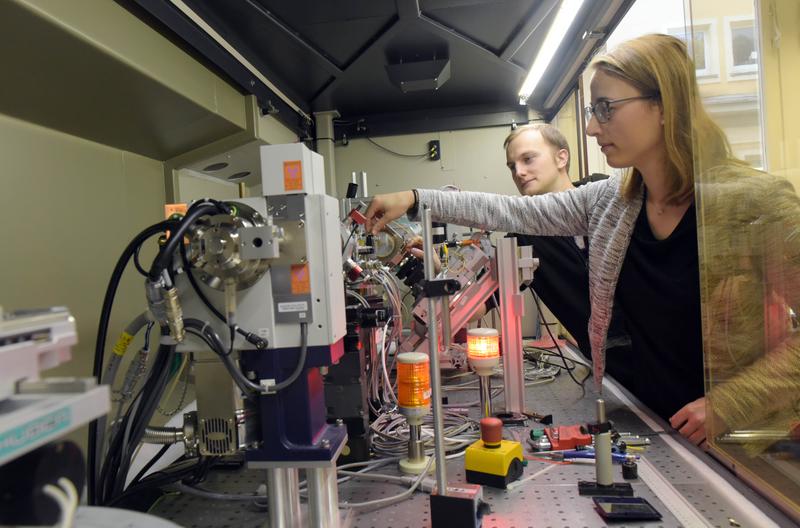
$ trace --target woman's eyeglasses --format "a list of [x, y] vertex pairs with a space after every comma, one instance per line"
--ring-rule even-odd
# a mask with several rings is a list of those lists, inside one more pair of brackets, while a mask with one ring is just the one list
[[612, 105], [633, 100], [650, 99], [656, 98], [656, 95], [646, 95], [642, 96], [639, 96], [609, 100], [600, 100], [595, 103], [585, 107], [585, 119], [587, 124], [590, 121], [593, 115], [596, 117], [599, 123], [604, 124], [608, 122], [612, 115]]

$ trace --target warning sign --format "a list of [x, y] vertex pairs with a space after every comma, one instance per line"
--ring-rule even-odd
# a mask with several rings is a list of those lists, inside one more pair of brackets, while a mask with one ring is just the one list
[[[188, 204], [184, 203], [174, 203], [170, 204], [164, 204], [164, 211], [165, 219], [170, 219], [174, 215], [185, 216], [187, 212], [188, 208]], [[187, 245], [189, 244], [189, 240], [188, 236], [184, 238], [184, 244]], [[168, 240], [170, 236], [170, 231], [167, 229], [166, 234]]]
[[291, 285], [291, 293], [296, 295], [299, 294], [306, 294], [310, 293], [310, 279], [308, 267], [308, 264], [291, 265], [290, 277]]
[[299, 159], [294, 161], [284, 161], [283, 165], [284, 185], [284, 191], [303, 191], [303, 184], [302, 163]]
[[170, 204], [164, 204], [164, 214], [166, 219], [168, 219], [174, 214], [178, 214], [182, 216], [186, 214], [188, 207], [187, 203], [174, 203]]

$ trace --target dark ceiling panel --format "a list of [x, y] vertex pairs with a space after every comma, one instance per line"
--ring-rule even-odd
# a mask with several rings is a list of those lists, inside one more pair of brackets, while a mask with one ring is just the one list
[[[313, 111], [339, 110], [343, 122], [376, 116], [389, 131], [393, 115], [418, 116], [420, 120], [441, 124], [469, 122], [469, 108], [475, 108], [475, 126], [512, 116], [519, 121], [518, 91], [555, 16], [559, 0], [239, 0], [235, 1], [183, 0], [301, 108]], [[632, 4], [633, 0], [589, 0], [559, 50], [558, 59], [551, 64], [528, 103], [549, 118], [576, 84], [578, 69]], [[438, 90], [402, 92], [387, 76], [387, 64], [449, 59], [449, 79], [442, 84], [439, 79], [411, 79], [416, 86], [438, 86]], [[147, 5], [162, 1], [163, 9], [176, 9], [170, 0], [137, 0]]]
[[373, 40], [392, 22], [397, 18], [395, 0], [370, 0], [321, 2], [312, 0], [298, 1], [272, 0], [245, 0], [251, 7], [252, 15], [261, 14], [266, 11], [282, 21], [300, 37], [316, 48], [325, 52], [334, 63], [341, 67], [346, 67], [359, 53], [365, 45]]
[[270, 20], [256, 12], [253, 7], [244, 2], [210, 2], [202, 0], [188, 0], [187, 4], [262, 72], [282, 90], [297, 97], [301, 101], [307, 101], [330, 80], [331, 74], [321, 58], [290, 35], [275, 26]]
[[[384, 48], [370, 50], [359, 63], [352, 68], [331, 93], [330, 101], [342, 115], [377, 113], [449, 106], [462, 106], [462, 101], [480, 101], [484, 104], [516, 104], [516, 91], [509, 92], [506, 88], [509, 84], [516, 85], [521, 83], [523, 73], [513, 70], [486, 56], [477, 56], [468, 51], [469, 45], [457, 39], [431, 31], [425, 27], [414, 27], [403, 31]], [[386, 60], [385, 49], [419, 50], [420, 56], [427, 48], [446, 49], [451, 61], [451, 79], [436, 91], [403, 93], [397, 86], [391, 84], [385, 70]], [[326, 104], [321, 101], [319, 110]]]
[[[521, 66], [528, 70], [534, 62], [536, 55], [542, 44], [555, 18], [557, 9], [551, 8], [555, 1], [542, 6], [543, 2], [537, 2], [539, 5], [533, 8], [528, 16], [536, 16], [540, 9], [544, 10], [548, 15], [537, 20], [538, 23], [535, 27], [535, 31], [529, 34], [521, 44], [519, 48], [510, 50], [513, 53], [510, 58], [512, 62]], [[526, 25], [530, 22], [526, 17], [521, 20], [519, 25], [514, 32], [521, 32], [524, 36], [527, 30]], [[507, 45], [514, 45], [510, 41]]]
[[421, 0], [420, 5], [423, 14], [469, 37], [473, 40], [483, 45], [496, 54], [500, 53], [504, 45], [514, 36], [514, 31], [531, 11], [539, 1], [523, 0], [466, 1], [450, 0]]

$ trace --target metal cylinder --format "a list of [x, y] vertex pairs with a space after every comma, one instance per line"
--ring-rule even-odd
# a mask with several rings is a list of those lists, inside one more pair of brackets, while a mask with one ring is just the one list
[[324, 528], [338, 528], [340, 521], [339, 517], [337, 475], [335, 466], [330, 467], [306, 469], [306, 473], [308, 493], [308, 526]]
[[[439, 356], [438, 325], [431, 323], [428, 327], [429, 334], [428, 338], [430, 357], [430, 372], [432, 399], [432, 410], [434, 430], [434, 438], [435, 470], [438, 494], [443, 496], [447, 494], [447, 484], [442, 403], [441, 396], [441, 382]], [[431, 213], [429, 205], [422, 203], [423, 242], [425, 278], [431, 281], [435, 276], [432, 242]], [[436, 314], [436, 300], [428, 297], [428, 314]]]
[[606, 422], [606, 416], [605, 403], [603, 399], [596, 399], [597, 418], [597, 422], [602, 424]]
[[415, 462], [422, 460], [424, 456], [423, 444], [421, 438], [421, 425], [409, 425], [409, 436], [408, 455], [408, 459]]
[[291, 510], [291, 517], [300, 521], [301, 517], [299, 478], [299, 469], [295, 468], [286, 468], [285, 473], [286, 491], [285, 495]]
[[272, 468], [267, 470], [267, 491], [270, 522], [269, 526], [275, 528], [292, 528], [301, 525], [298, 469], [288, 468]]
[[493, 412], [492, 408], [491, 393], [491, 376], [479, 376], [480, 398], [481, 417], [491, 417]]
[[[610, 432], [596, 434], [594, 439], [595, 447], [595, 456], [596, 478], [597, 484], [601, 486], [611, 486], [613, 482], [612, 452], [611, 445], [611, 437]], [[606, 419], [605, 404], [603, 399], [597, 399], [597, 418], [598, 424], [602, 424], [606, 423]]]
[[441, 310], [442, 332], [442, 349], [445, 351], [449, 350], [451, 342], [452, 331], [451, 326], [451, 317], [450, 312], [449, 297], [443, 297], [441, 300]]

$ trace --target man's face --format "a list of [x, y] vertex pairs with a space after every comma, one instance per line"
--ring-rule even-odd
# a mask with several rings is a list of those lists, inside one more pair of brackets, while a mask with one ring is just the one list
[[559, 170], [566, 167], [566, 151], [561, 151], [562, 155], [544, 139], [539, 131], [533, 130], [525, 130], [508, 145], [507, 152], [507, 165], [511, 172], [512, 177], [520, 193], [529, 196], [543, 194], [556, 190], [560, 174]]

